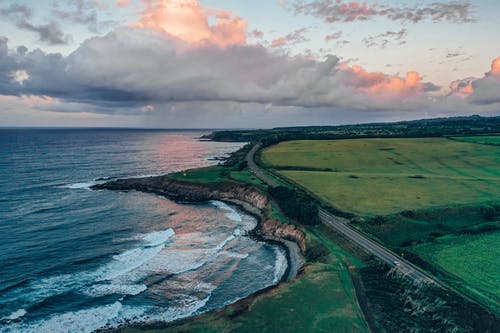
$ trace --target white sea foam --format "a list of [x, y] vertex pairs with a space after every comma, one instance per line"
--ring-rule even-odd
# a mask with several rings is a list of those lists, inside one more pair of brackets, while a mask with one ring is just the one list
[[79, 182], [77, 183], [69, 184], [62, 186], [62, 188], [73, 189], [85, 189], [90, 190], [90, 187], [97, 184], [97, 182]]
[[143, 236], [143, 241], [147, 242], [147, 246], [154, 247], [165, 243], [175, 234], [174, 230], [172, 228], [162, 231], [153, 232]]
[[233, 258], [244, 259], [248, 257], [250, 255], [247, 253], [239, 253], [231, 251], [223, 251], [222, 250], [221, 255], [225, 255], [225, 256]]
[[89, 296], [94, 297], [100, 297], [108, 295], [118, 294], [127, 295], [137, 295], [141, 293], [147, 289], [147, 286], [144, 284], [97, 284], [99, 285], [94, 285], [83, 291], [83, 293]]
[[207, 297], [200, 299], [193, 296], [186, 295], [178, 300], [178, 305], [167, 308], [145, 306], [132, 306], [124, 305], [118, 301], [112, 304], [105, 305], [83, 310], [53, 315], [47, 319], [28, 324], [22, 323], [16, 323], [3, 328], [1, 332], [10, 333], [16, 333], [20, 332], [27, 333], [90, 333], [100, 329], [108, 329], [117, 328], [122, 325], [127, 324], [139, 324], [149, 322], [169, 322], [194, 315], [205, 306], [210, 298], [210, 293]]
[[275, 267], [274, 275], [273, 284], [275, 284], [279, 282], [283, 276], [288, 266], [285, 251], [278, 247], [274, 247], [276, 257], [275, 262], [275, 264], [274, 269]]
[[231, 207], [225, 203], [220, 201], [210, 201], [210, 203], [218, 208], [223, 210], [227, 212], [226, 215], [228, 218], [238, 223], [242, 223], [242, 219], [241, 215], [237, 212], [237, 210]]
[[[165, 248], [165, 244], [174, 233], [172, 229], [154, 232], [139, 237], [144, 241], [141, 246], [126, 251], [112, 257], [111, 261], [95, 270], [79, 272], [72, 274], [66, 274], [49, 277], [32, 282], [27, 287], [15, 289], [8, 293], [3, 295], [5, 300], [21, 300], [32, 303], [36, 303], [46, 298], [64, 293], [70, 291], [80, 292], [86, 294], [94, 292], [98, 295], [99, 291], [104, 292], [103, 288], [107, 288], [107, 292], [115, 291], [118, 294], [135, 294], [143, 291], [143, 286], [139, 281], [147, 276], [147, 272], [142, 271], [138, 268], [142, 266], [147, 266], [148, 261], [152, 261]], [[103, 287], [103, 281], [107, 283], [109, 287]]]
[[6, 333], [13, 333], [17, 332], [30, 333], [51, 333], [55, 332], [62, 333], [90, 333], [100, 328], [106, 327], [113, 319], [118, 317], [122, 308], [122, 304], [119, 301], [112, 304], [73, 312], [68, 312], [52, 316], [45, 320], [43, 320], [30, 324], [24, 324], [12, 325], [6, 328]]
[[20, 309], [12, 313], [8, 316], [4, 317], [3, 320], [15, 320], [20, 318], [26, 315], [27, 313], [28, 312], [24, 309]]
[[[166, 249], [160, 253], [153, 259], [142, 265], [136, 273], [145, 276], [153, 273], [162, 272], [167, 272], [173, 274], [179, 274], [198, 269], [214, 258], [228, 243], [235, 239], [234, 235], [230, 235], [215, 246], [211, 248], [195, 248], [193, 249], [182, 246], [179, 249], [174, 247]], [[188, 240], [192, 234], [184, 234], [182, 237]]]

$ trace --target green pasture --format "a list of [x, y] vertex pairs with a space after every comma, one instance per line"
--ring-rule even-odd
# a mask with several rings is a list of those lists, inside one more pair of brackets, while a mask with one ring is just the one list
[[308, 140], [283, 142], [263, 151], [261, 158], [264, 164], [289, 179], [305, 188], [338, 209], [365, 216], [386, 215], [408, 209], [419, 209], [450, 205], [492, 202], [500, 200], [500, 147], [471, 143], [441, 138], [391, 139]]
[[483, 301], [483, 303], [490, 306], [496, 313], [500, 313], [500, 246], [500, 232], [497, 232], [475, 235], [448, 236], [439, 238], [433, 242], [421, 244], [413, 247], [412, 250], [428, 261], [461, 280], [465, 282], [465, 287], [468, 294]]

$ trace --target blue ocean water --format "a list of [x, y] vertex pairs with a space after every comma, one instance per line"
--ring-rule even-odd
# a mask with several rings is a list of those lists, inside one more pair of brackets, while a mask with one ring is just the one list
[[0, 332], [91, 332], [97, 329], [118, 327], [122, 325], [170, 321], [220, 307], [277, 282], [287, 267], [282, 249], [245, 237], [246, 232], [255, 226], [255, 219], [221, 202], [212, 202], [196, 205], [179, 204], [154, 195], [135, 192], [90, 191], [88, 186], [106, 179], [156, 174], [213, 164], [212, 158], [224, 155], [239, 148], [241, 144], [196, 141], [204, 132], [90, 129], [0, 129]]

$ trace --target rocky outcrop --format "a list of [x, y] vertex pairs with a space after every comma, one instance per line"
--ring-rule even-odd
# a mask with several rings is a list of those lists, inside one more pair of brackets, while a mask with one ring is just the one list
[[199, 183], [181, 182], [167, 177], [159, 176], [158, 177], [138, 178], [122, 179], [93, 186], [92, 189], [96, 190], [100, 189], [119, 190], [123, 191], [136, 190], [144, 192], [160, 194], [175, 201], [188, 202], [201, 202], [211, 200], [237, 200], [248, 203], [260, 210], [264, 209], [268, 202], [267, 197], [251, 186], [231, 182], [207, 183], [208, 184]]
[[296, 243], [299, 247], [302, 253], [305, 253], [306, 247], [306, 238], [305, 233], [294, 225], [290, 224], [285, 224], [277, 220], [273, 219], [267, 219], [263, 221], [261, 228], [261, 232], [266, 236], [274, 237], [278, 239], [283, 239], [292, 241]]
[[[121, 179], [93, 186], [92, 189], [97, 190], [102, 189], [126, 191], [133, 190], [158, 194], [166, 197], [175, 201], [186, 202], [202, 202], [210, 200], [219, 200], [231, 202], [238, 205], [253, 214], [263, 217], [269, 203], [267, 197], [254, 187], [249, 185], [245, 185], [229, 181], [214, 183], [195, 183], [179, 181], [163, 176], [156, 177]], [[299, 229], [294, 225], [290, 224], [286, 224], [274, 219], [267, 219], [263, 218], [261, 222], [260, 229], [255, 232], [261, 235], [265, 238], [276, 240], [287, 240], [296, 243], [302, 253], [305, 253], [306, 245], [305, 236], [304, 232]]]

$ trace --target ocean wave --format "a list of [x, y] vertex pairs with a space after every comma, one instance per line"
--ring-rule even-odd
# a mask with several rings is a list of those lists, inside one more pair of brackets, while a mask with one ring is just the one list
[[90, 187], [97, 184], [98, 183], [93, 181], [91, 182], [80, 182], [76, 183], [68, 184], [61, 186], [61, 188], [72, 189], [85, 189], [90, 190]]
[[222, 250], [221, 255], [224, 255], [228, 257], [241, 259], [245, 259], [250, 255], [247, 253], [239, 253], [231, 251], [223, 251]]
[[116, 329], [125, 325], [138, 325], [146, 323], [161, 322], [170, 322], [197, 314], [203, 309], [209, 300], [211, 296], [210, 294], [202, 299], [193, 296], [185, 295], [179, 300], [176, 305], [168, 308], [155, 307], [151, 306], [137, 306], [125, 305], [118, 301], [114, 303], [77, 311], [71, 311], [54, 315], [46, 319], [37, 321], [32, 323], [14, 323], [8, 326], [0, 327], [4, 333], [51, 333], [55, 332], [62, 333], [90, 333], [100, 329]]
[[168, 230], [152, 232], [141, 236], [143, 243], [138, 247], [123, 252], [117, 255], [113, 256], [111, 261], [92, 271], [84, 271], [71, 274], [64, 274], [45, 278], [30, 282], [27, 286], [11, 289], [2, 295], [2, 303], [21, 301], [31, 304], [36, 304], [47, 298], [69, 292], [79, 292], [83, 294], [87, 294], [105, 287], [101, 287], [105, 281], [109, 287], [106, 287], [108, 292], [114, 291], [118, 294], [134, 294], [143, 289], [142, 284], [129, 288], [123, 286], [132, 286], [147, 276], [147, 272], [141, 272], [140, 267], [146, 264], [158, 255], [165, 248], [165, 244], [174, 233], [173, 229], [166, 229]]
[[125, 295], [130, 295], [134, 296], [139, 294], [148, 289], [145, 284], [97, 284], [99, 285], [94, 285], [83, 291], [83, 293], [89, 296], [94, 297], [102, 297], [102, 296], [118, 294]]
[[284, 250], [276, 246], [277, 247], [274, 247], [276, 257], [275, 262], [274, 269], [275, 267], [274, 275], [273, 284], [275, 284], [279, 282], [283, 276], [287, 269], [288, 265], [286, 257]]
[[147, 242], [147, 246], [154, 247], [165, 243], [175, 234], [174, 230], [172, 228], [162, 231], [153, 232], [146, 235], [142, 237], [145, 242]]
[[31, 333], [51, 333], [55, 332], [62, 333], [90, 333], [98, 329], [110, 326], [110, 322], [119, 317], [122, 305], [119, 301], [112, 304], [73, 312], [68, 312], [51, 316], [47, 319], [28, 324], [21, 323], [19, 324], [11, 325], [5, 328], [5, 333], [14, 333], [18, 332]]
[[3, 318], [1, 319], [4, 320], [9, 320], [9, 321], [18, 319], [26, 315], [27, 313], [28, 312], [24, 309], [20, 309]]
[[238, 211], [225, 203], [220, 201], [213, 201], [215, 200], [209, 202], [214, 206], [227, 212], [226, 216], [233, 221], [240, 223], [242, 222], [242, 218]]

